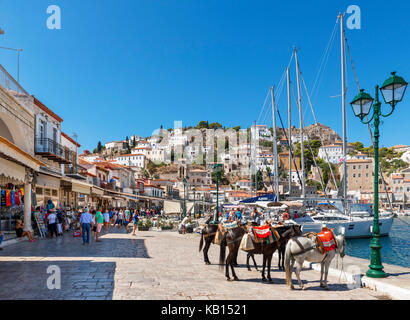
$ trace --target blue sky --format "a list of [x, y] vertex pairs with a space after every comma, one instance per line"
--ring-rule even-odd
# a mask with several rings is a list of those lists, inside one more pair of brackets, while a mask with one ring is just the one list
[[[393, 70], [410, 81], [410, 23], [408, 17], [410, 2], [401, 0], [381, 1], [306, 1], [179, 0], [169, 1], [145, 0], [96, 1], [88, 0], [0, 0], [0, 27], [7, 32], [0, 39], [0, 46], [22, 48], [20, 76], [22, 86], [64, 119], [63, 130], [70, 135], [75, 131], [83, 148], [93, 149], [99, 140], [103, 142], [122, 139], [133, 134], [148, 136], [162, 124], [166, 128], [172, 127], [175, 120], [182, 120], [185, 126], [197, 124], [200, 120], [217, 121], [225, 125], [246, 127], [258, 118], [269, 87], [278, 83], [289, 61], [293, 45], [298, 48], [300, 66], [308, 88], [312, 88], [322, 56], [331, 34], [339, 11], [344, 11], [353, 3], [361, 8], [361, 30], [346, 30], [361, 88], [374, 95], [374, 85], [381, 84]], [[312, 97], [318, 121], [332, 127], [341, 135], [341, 103], [340, 92], [340, 35], [338, 30], [316, 95]], [[392, 116], [385, 120], [381, 128], [381, 145], [410, 144], [410, 98], [407, 90], [407, 95]], [[348, 140], [370, 143], [367, 127], [361, 124], [347, 104]], [[61, 7], [62, 30], [50, 30], [46, 28], [47, 7], [54, 4]], [[16, 54], [0, 49], [0, 62], [14, 76], [17, 71]], [[347, 99], [349, 103], [357, 92], [349, 57], [347, 57]], [[286, 118], [286, 91], [284, 90], [278, 102], [282, 117]], [[258, 122], [272, 125], [271, 114], [263, 113]], [[309, 110], [305, 114], [305, 124], [312, 124], [313, 118]], [[293, 123], [299, 127], [298, 116], [294, 107]], [[304, 110], [308, 107], [305, 94], [302, 101]], [[292, 65], [291, 76], [295, 82], [295, 71]]]

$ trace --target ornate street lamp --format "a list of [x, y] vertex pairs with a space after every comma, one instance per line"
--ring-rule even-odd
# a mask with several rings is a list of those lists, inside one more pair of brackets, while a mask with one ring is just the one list
[[193, 190], [194, 200], [193, 211], [193, 215], [192, 213], [194, 220], [195, 218], [195, 199], [196, 193], [195, 192], [196, 190], [194, 186], [192, 189]]
[[186, 216], [186, 192], [187, 182], [186, 178], [183, 178], [184, 191], [184, 210], [183, 208], [184, 219]]
[[381, 247], [380, 243], [379, 214], [379, 197], [378, 193], [379, 185], [379, 163], [378, 159], [379, 143], [379, 139], [380, 135], [379, 131], [380, 117], [387, 117], [392, 114], [395, 108], [396, 104], [402, 100], [405, 91], [408, 84], [404, 79], [395, 75], [394, 71], [391, 77], [384, 82], [380, 90], [386, 103], [391, 105], [391, 111], [387, 114], [382, 114], [381, 109], [381, 104], [379, 100], [379, 86], [376, 86], [375, 95], [375, 101], [373, 107], [373, 114], [370, 120], [364, 122], [363, 120], [370, 112], [373, 102], [373, 98], [363, 90], [355, 97], [351, 103], [352, 108], [355, 115], [360, 118], [361, 122], [365, 124], [370, 124], [374, 119], [374, 153], [375, 161], [374, 184], [374, 204], [373, 237], [370, 245], [371, 249], [371, 259], [369, 269], [366, 274], [368, 277], [377, 278], [386, 277], [386, 273], [383, 270], [380, 251]]
[[218, 220], [219, 208], [219, 176], [222, 169], [222, 164], [215, 164], [213, 168], [216, 175], [216, 185], [217, 189], [216, 202], [216, 209], [214, 215], [213, 223], [218, 223], [219, 219]]

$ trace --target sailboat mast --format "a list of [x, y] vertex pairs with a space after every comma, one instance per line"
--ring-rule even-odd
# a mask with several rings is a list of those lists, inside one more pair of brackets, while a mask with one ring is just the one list
[[300, 76], [298, 60], [297, 51], [295, 47], [295, 51], [296, 73], [297, 78], [298, 96], [298, 105], [299, 111], [300, 129], [300, 133], [301, 153], [301, 157], [302, 185], [302, 197], [304, 198], [306, 197], [305, 186], [305, 176], [304, 155], [304, 150], [303, 129], [302, 112], [301, 101], [301, 97], [300, 80]]
[[273, 127], [273, 142], [274, 162], [274, 177], [275, 193], [277, 198], [276, 201], [279, 201], [279, 179], [278, 164], [277, 143], [276, 123], [275, 106], [274, 91], [274, 87], [272, 86], [271, 88], [272, 106]]
[[347, 166], [346, 162], [347, 154], [347, 143], [346, 120], [346, 103], [345, 98], [346, 100], [345, 76], [345, 45], [344, 22], [344, 17], [341, 12], [339, 15], [340, 20], [341, 40], [341, 73], [342, 95], [342, 106], [343, 128], [343, 167], [344, 177], [343, 189], [344, 209], [344, 213], [347, 214]]
[[290, 71], [288, 67], [287, 69], [287, 88], [288, 108], [288, 131], [289, 138], [288, 136], [289, 149], [289, 153], [288, 157], [289, 161], [289, 178], [288, 176], [289, 184], [289, 197], [291, 197], [292, 191], [292, 150], [291, 131], [292, 131], [291, 126], [291, 105], [290, 84]]

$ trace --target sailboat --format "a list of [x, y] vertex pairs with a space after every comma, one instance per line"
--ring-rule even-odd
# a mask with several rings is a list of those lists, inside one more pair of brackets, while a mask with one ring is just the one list
[[[301, 163], [302, 170], [301, 189], [302, 197], [297, 201], [302, 202], [302, 207], [299, 202], [288, 203], [290, 219], [284, 222], [291, 224], [292, 223], [302, 224], [304, 232], [319, 232], [324, 225], [329, 228], [334, 228], [336, 233], [343, 229], [345, 233], [345, 238], [363, 238], [372, 237], [373, 219], [373, 213], [370, 208], [364, 208], [351, 203], [347, 198], [347, 183], [346, 179], [342, 179], [342, 190], [341, 194], [342, 198], [338, 200], [318, 198], [313, 200], [325, 201], [324, 203], [320, 203], [312, 210], [306, 207], [308, 199], [306, 196], [303, 152], [304, 141], [301, 102], [299, 71], [299, 65], [297, 59], [297, 51], [294, 49], [296, 64], [298, 95], [298, 102], [300, 125]], [[343, 135], [343, 172], [347, 174], [347, 168], [346, 161], [347, 157], [346, 116], [346, 111], [345, 62], [345, 46], [344, 23], [344, 15], [340, 13], [338, 19], [340, 24], [341, 42], [341, 59], [342, 93]], [[381, 236], [387, 236], [390, 232], [394, 216], [392, 213], [379, 217], [380, 233]], [[290, 119], [290, 110], [289, 69], [287, 69], [288, 85], [289, 128], [291, 128]], [[290, 149], [289, 156], [289, 177], [291, 174], [291, 159], [292, 153]], [[289, 179], [289, 195], [291, 195], [291, 179]], [[291, 149], [290, 135], [289, 131], [289, 146]]]

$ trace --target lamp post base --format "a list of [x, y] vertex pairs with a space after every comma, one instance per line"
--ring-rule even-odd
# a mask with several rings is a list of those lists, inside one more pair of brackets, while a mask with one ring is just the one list
[[372, 278], [383, 278], [387, 277], [387, 274], [383, 271], [383, 267], [379, 268], [374, 268], [374, 266], [369, 265], [370, 269], [366, 272], [366, 276]]

